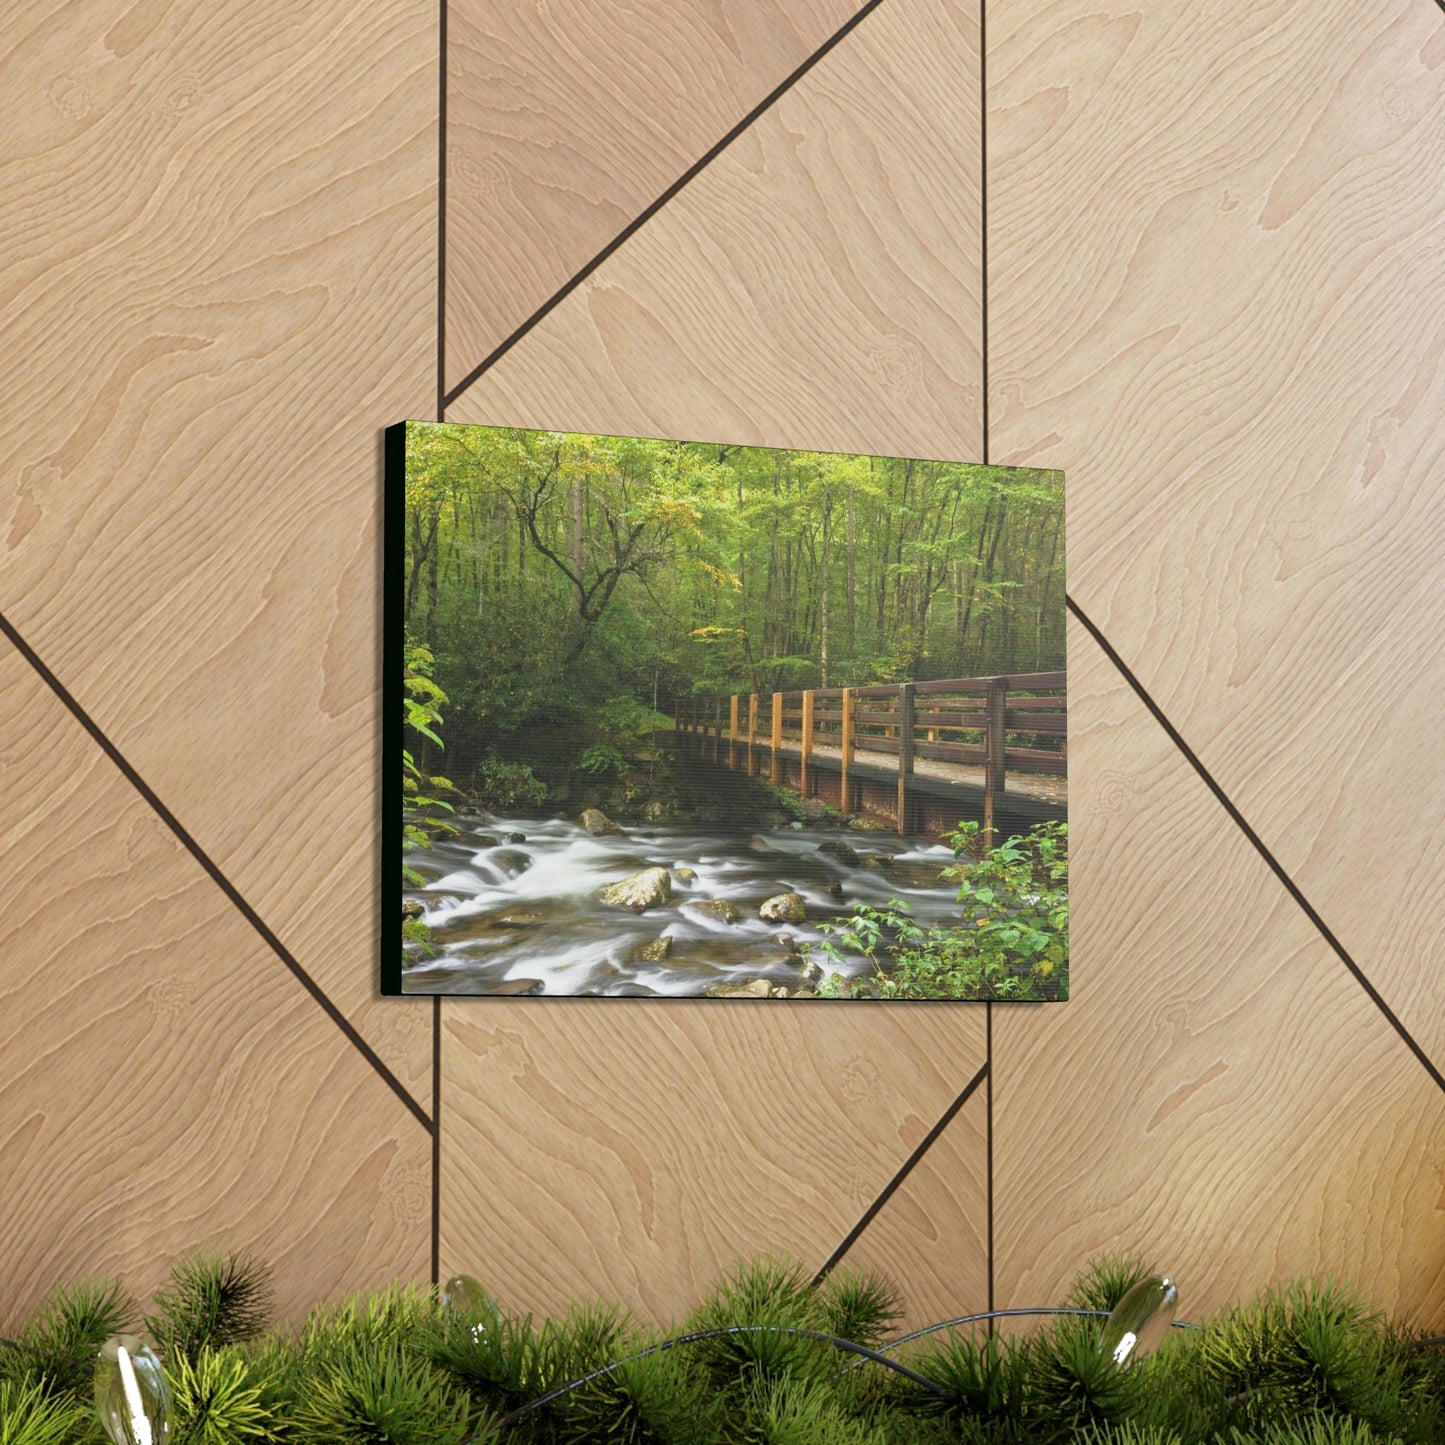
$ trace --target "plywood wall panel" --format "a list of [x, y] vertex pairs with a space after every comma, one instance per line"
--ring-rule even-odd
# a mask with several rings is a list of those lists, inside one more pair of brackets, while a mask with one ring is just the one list
[[447, 386], [452, 387], [727, 134], [853, 15], [853, 0], [643, 0], [621, 8], [570, 0], [540, 6], [529, 0], [460, 0], [448, 13], [448, 147], [446, 320]]
[[889, 0], [859, 26], [448, 410], [448, 419], [934, 457], [975, 458], [981, 454], [978, 16], [976, 4]]
[[88, 0], [28, 10], [6, 63], [0, 124], [17, 141], [0, 164], [6, 197], [0, 288], [11, 367], [0, 415], [0, 606], [247, 898], [418, 1095], [430, 1089], [427, 1009], [377, 1002], [377, 756], [379, 733], [379, 428], [429, 405], [435, 372], [436, 20], [432, 4], [172, 4], [139, 8]]
[[1441, 1093], [1124, 683], [1086, 638], [1071, 648], [1072, 779], [1078, 783], [1072, 826], [1074, 999], [1062, 1010], [995, 1005], [993, 1044], [996, 1291], [1000, 1307], [1056, 1303], [1081, 1264], [1104, 1250], [1135, 1250], [1180, 1281], [1184, 1316], [1203, 1314], [1296, 1275], [1331, 1272], [1363, 1283], [1380, 1306], [1427, 1325], [1438, 1325], [1445, 1274], [1445, 1216], [1439, 1208], [1445, 1141]]
[[988, 1098], [985, 1086], [979, 1086], [888, 1199], [839, 1263], [840, 1272], [856, 1267], [878, 1273], [901, 1287], [899, 1333], [989, 1308]]
[[[982, 1010], [846, 1003], [784, 1006], [710, 1003], [653, 1004], [454, 1000], [443, 1005], [443, 1128], [441, 1138], [441, 1271], [474, 1273], [509, 1308], [552, 1311], [581, 1295], [604, 1294], [659, 1322], [679, 1318], [739, 1258], [772, 1252], [819, 1268], [979, 1067], [985, 1050]], [[906, 1290], [929, 1266], [918, 1259], [900, 1281]]]
[[0, 1157], [0, 1210], [5, 1218], [6, 1268], [0, 1284], [0, 1320], [13, 1322], [60, 1282], [91, 1273], [120, 1277], [141, 1299], [151, 1295], [178, 1254], [198, 1246], [248, 1249], [274, 1266], [280, 1314], [295, 1317], [320, 1298], [427, 1274], [430, 1136], [273, 955], [9, 643], [0, 638], [0, 1029]]
[[1445, 500], [1437, 481], [1445, 452], [1445, 326], [1426, 298], [1445, 294], [1445, 227], [1438, 190], [1445, 159], [1445, 14], [1412, 0], [1361, 9], [1338, 0], [1312, 7], [1167, 4], [1107, 13], [1084, 0], [1003, 0], [990, 7], [990, 362], [994, 459], [1066, 467], [1070, 482], [1070, 587], [1436, 1063], [1445, 1066], [1444, 951], [1428, 920], [1445, 856], [1445, 777], [1435, 757], [1445, 629]]

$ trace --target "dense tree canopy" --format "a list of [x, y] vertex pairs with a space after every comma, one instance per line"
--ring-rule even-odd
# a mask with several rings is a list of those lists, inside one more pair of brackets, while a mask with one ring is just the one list
[[1058, 669], [1064, 666], [1063, 481], [1061, 472], [656, 440], [414, 423], [408, 425], [404, 600], [407, 634], [435, 654], [437, 681], [451, 700], [448, 721], [503, 739], [630, 705], [667, 710], [674, 697]]

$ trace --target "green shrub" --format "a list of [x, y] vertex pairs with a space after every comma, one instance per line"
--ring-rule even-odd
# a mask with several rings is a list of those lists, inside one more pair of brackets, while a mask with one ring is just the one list
[[501, 812], [527, 812], [541, 806], [547, 795], [547, 784], [535, 776], [527, 763], [507, 762], [489, 752], [479, 764], [477, 770], [477, 789], [481, 802], [490, 809]]
[[[901, 900], [891, 898], [883, 908], [855, 903], [850, 915], [820, 929], [831, 937], [810, 946], [837, 966], [844, 962], [843, 948], [864, 956], [874, 969], [866, 987], [878, 996], [899, 999], [978, 999], [1023, 1000], [1067, 997], [1068, 951], [1067, 824], [1049, 823], [990, 849], [980, 846], [978, 824], [964, 823], [951, 837], [958, 864], [943, 870], [942, 876], [958, 881], [963, 922], [945, 927], [922, 927]], [[835, 972], [819, 991], [836, 996], [860, 990]]]

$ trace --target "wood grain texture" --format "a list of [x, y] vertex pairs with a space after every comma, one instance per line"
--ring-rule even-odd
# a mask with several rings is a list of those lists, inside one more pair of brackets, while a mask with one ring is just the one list
[[1362, 1283], [1379, 1306], [1431, 1328], [1445, 1322], [1445, 1104], [1441, 1094], [1094, 644], [1080, 630], [1071, 638], [1073, 999], [1064, 1009], [995, 1006], [993, 1045], [996, 1293], [999, 1307], [1056, 1303], [1080, 1265], [1103, 1250], [1136, 1250], [1181, 1282], [1181, 1316], [1193, 1317], [1299, 1274], [1329, 1272]]
[[855, 1267], [871, 1270], [900, 1285], [902, 1314], [897, 1327], [902, 1332], [988, 1309], [987, 1093], [981, 1084], [886, 1203], [837, 1266], [841, 1272]]
[[1433, 299], [1445, 293], [1445, 223], [1438, 184], [1445, 169], [1445, 17], [1436, 5], [1404, 0], [1364, 8], [1339, 0], [1316, 4], [1098, 6], [1090, 0], [1001, 0], [989, 8], [990, 365], [994, 460], [1063, 466], [1069, 475], [1070, 587], [1436, 1063], [1445, 1067], [1445, 941], [1432, 921], [1445, 855], [1445, 773], [1438, 760], [1445, 629], [1445, 324]]
[[426, 0], [371, 6], [274, 0], [262, 4], [87, 0], [29, 6], [7, 37], [0, 114], [4, 134], [0, 299], [11, 366], [0, 410], [0, 607], [419, 1099], [429, 1097], [430, 1021], [426, 1005], [381, 1005], [378, 992], [379, 428], [429, 407], [435, 373], [436, 8]]
[[872, 14], [449, 409], [448, 419], [973, 460], [981, 455], [978, 17], [976, 4], [891, 0]]
[[0, 1322], [13, 1322], [58, 1283], [91, 1273], [119, 1277], [141, 1300], [153, 1293], [175, 1256], [193, 1247], [246, 1248], [274, 1266], [280, 1313], [295, 1318], [314, 1302], [397, 1278], [424, 1279], [429, 1258], [430, 1137], [293, 979], [9, 643], [0, 640], [0, 1046], [0, 1211], [5, 1219], [6, 1267], [0, 1283]]
[[[443, 1005], [443, 1129], [441, 1139], [441, 1271], [474, 1273], [510, 1308], [547, 1312], [587, 1294], [603, 1294], [658, 1322], [679, 1318], [738, 1257], [784, 1253], [814, 1270], [826, 1260], [983, 1061], [985, 1015], [976, 1007], [845, 1004], [761, 1006], [690, 1003], [644, 1006], [577, 1001], [536, 1003], [449, 1001]], [[909, 1292], [931, 1265], [916, 1258], [898, 1281]]]
[[598, 6], [588, 0], [459, 0], [448, 13], [446, 372], [450, 389], [717, 143], [852, 16], [862, 0], [635, 0], [626, 6]]

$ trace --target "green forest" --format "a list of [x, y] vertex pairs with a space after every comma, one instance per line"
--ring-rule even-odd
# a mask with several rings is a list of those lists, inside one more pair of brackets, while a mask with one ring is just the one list
[[675, 699], [1064, 668], [1064, 476], [1056, 471], [631, 438], [408, 422], [404, 546], [404, 615], [410, 656], [430, 656], [431, 675], [444, 697], [446, 772], [459, 786], [486, 794], [488, 782], [550, 750], [618, 746], [669, 714]]

